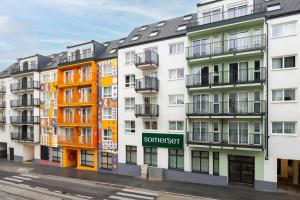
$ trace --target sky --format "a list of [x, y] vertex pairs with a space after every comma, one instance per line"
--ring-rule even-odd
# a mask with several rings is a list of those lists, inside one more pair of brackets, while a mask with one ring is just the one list
[[197, 8], [196, 5], [202, 0], [1, 0], [0, 13], [0, 70], [3, 70], [16, 61], [16, 59], [36, 54], [48, 55], [65, 51], [67, 46], [93, 40], [101, 42], [118, 39], [126, 36], [136, 27], [196, 12]]

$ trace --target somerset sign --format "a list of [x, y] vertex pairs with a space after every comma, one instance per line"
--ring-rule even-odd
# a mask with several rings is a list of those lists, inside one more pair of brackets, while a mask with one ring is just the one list
[[142, 144], [143, 146], [154, 147], [174, 148], [179, 149], [183, 149], [183, 141], [184, 139], [182, 134], [166, 134], [148, 133], [142, 133]]

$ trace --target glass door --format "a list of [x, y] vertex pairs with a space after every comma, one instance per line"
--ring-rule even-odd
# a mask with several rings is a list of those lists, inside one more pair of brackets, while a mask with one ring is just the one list
[[239, 93], [238, 98], [239, 96], [238, 105], [238, 113], [243, 114], [248, 113], [248, 92], [239, 92], [238, 95]]
[[255, 91], [254, 94], [254, 113], [260, 113], [261, 111], [261, 102], [260, 95], [260, 91]]
[[229, 78], [230, 84], [233, 84], [238, 82], [238, 63], [232, 63], [230, 64], [229, 65]]
[[236, 93], [229, 93], [229, 113], [234, 114], [237, 112], [237, 106], [238, 94]]
[[240, 84], [241, 83], [247, 83], [248, 81], [248, 62], [243, 62], [239, 63], [238, 76]]
[[247, 49], [248, 47], [248, 32], [242, 32], [239, 34], [238, 45], [238, 49]]

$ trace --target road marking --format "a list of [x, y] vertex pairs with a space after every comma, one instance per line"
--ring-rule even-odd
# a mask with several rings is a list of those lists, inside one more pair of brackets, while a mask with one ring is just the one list
[[113, 195], [108, 198], [112, 199], [123, 200], [134, 200], [136, 199], [122, 197]]
[[38, 178], [40, 177], [28, 174], [19, 174], [22, 176], [33, 178]]
[[24, 181], [22, 180], [16, 179], [8, 177], [7, 177], [3, 178], [3, 179], [16, 182], [20, 183]]
[[47, 190], [49, 190], [47, 188], [35, 187], [36, 189]]
[[151, 196], [158, 196], [158, 194], [154, 193], [147, 192], [138, 190], [127, 189], [123, 189], [122, 191], [127, 192], [141, 194], [143, 194]]
[[12, 176], [13, 178], [25, 180], [29, 181], [33, 179], [30, 178], [27, 178], [19, 176]]
[[74, 196], [85, 198], [92, 199], [93, 197], [86, 196], [82, 195], [76, 195]]
[[153, 197], [142, 196], [140, 195], [132, 194], [120, 192], [117, 192], [116, 195], [118, 195], [132, 197], [143, 199], [153, 200], [155, 198]]

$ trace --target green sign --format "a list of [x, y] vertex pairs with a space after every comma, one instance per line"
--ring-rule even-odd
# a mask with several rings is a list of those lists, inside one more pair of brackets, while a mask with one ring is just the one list
[[148, 133], [142, 133], [142, 146], [155, 147], [174, 148], [179, 149], [183, 149], [184, 137], [182, 134], [166, 134]]

